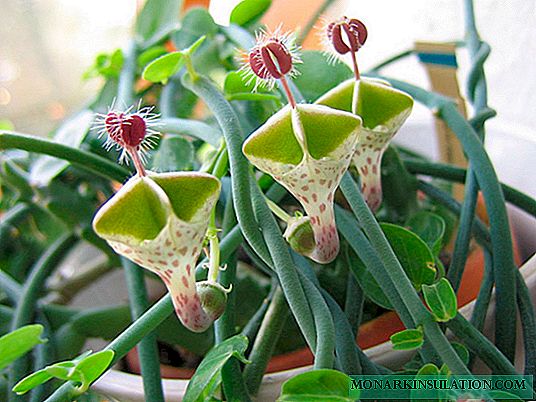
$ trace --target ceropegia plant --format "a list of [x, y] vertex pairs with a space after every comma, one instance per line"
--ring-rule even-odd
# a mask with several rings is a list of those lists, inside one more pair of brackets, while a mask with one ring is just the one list
[[171, 295], [175, 310], [184, 326], [195, 332], [205, 331], [224, 311], [227, 292], [214, 281], [195, 282], [195, 266], [202, 249], [211, 213], [220, 194], [220, 182], [215, 176], [198, 172], [153, 173], [144, 169], [139, 154], [146, 144], [147, 123], [140, 114], [119, 113], [112, 111], [103, 117], [103, 129], [108, 135], [107, 144], [116, 144], [133, 159], [138, 173], [127, 182], [97, 213], [93, 222], [93, 228], [98, 235], [106, 240], [117, 253], [158, 275], [163, 281]]
[[378, 209], [382, 201], [381, 170], [381, 162], [383, 154], [394, 136], [410, 114], [413, 106], [413, 99], [407, 94], [390, 86], [386, 81], [362, 77], [359, 72], [356, 56], [357, 52], [365, 42], [367, 37], [367, 31], [364, 24], [360, 20], [344, 18], [327, 25], [325, 35], [330, 48], [339, 56], [350, 54], [354, 71], [354, 78], [340, 84], [318, 99], [316, 103], [356, 114], [362, 118], [363, 128], [352, 161], [360, 176], [362, 194], [372, 210]]
[[[272, 85], [275, 80], [280, 79], [289, 99], [289, 104], [273, 116], [247, 139], [243, 146], [243, 151], [246, 156], [256, 167], [270, 175], [296, 197], [303, 207], [307, 216], [289, 220], [286, 236], [292, 246], [301, 253], [320, 263], [328, 263], [337, 256], [339, 249], [339, 240], [335, 222], [333, 204], [335, 191], [348, 167], [356, 145], [361, 127], [361, 119], [353, 114], [319, 105], [296, 104], [284, 75], [293, 73], [294, 51], [290, 51], [287, 42], [289, 37], [276, 34], [267, 34], [258, 38], [257, 44], [250, 52], [248, 60], [249, 72]], [[311, 232], [315, 242], [310, 241]], [[296, 240], [296, 235], [302, 238]]]

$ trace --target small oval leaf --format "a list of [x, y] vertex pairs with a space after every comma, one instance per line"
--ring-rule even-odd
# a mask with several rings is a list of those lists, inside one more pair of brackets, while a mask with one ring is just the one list
[[11, 390], [19, 395], [24, 394], [34, 388], [48, 381], [54, 377], [48, 373], [46, 369], [43, 369], [33, 373], [19, 381]]
[[30, 325], [22, 327], [5, 335], [0, 338], [0, 371], [11, 363], [31, 350], [35, 346], [46, 341], [40, 338], [43, 331], [43, 326], [37, 324], [35, 325]]
[[75, 370], [82, 374], [82, 384], [81, 389], [86, 390], [110, 365], [116, 352], [110, 350], [104, 350], [88, 356], [83, 359], [76, 365]]
[[271, 4], [271, 0], [242, 0], [232, 11], [230, 17], [230, 22], [240, 26], [244, 26], [256, 22], [269, 8]]
[[416, 289], [420, 290], [423, 284], [432, 284], [436, 278], [435, 258], [428, 246], [419, 236], [403, 227], [396, 225], [382, 222], [381, 227], [406, 273]]
[[185, 63], [185, 58], [183, 54], [177, 51], [177, 52], [168, 53], [155, 59], [146, 66], [142, 74], [142, 78], [151, 82], [158, 83], [160, 82], [165, 84], [171, 76], [175, 74]]
[[424, 298], [436, 321], [443, 322], [449, 321], [451, 319], [457, 314], [457, 302], [456, 295], [449, 281], [445, 278], [441, 278], [440, 280], [432, 285], [423, 285], [422, 287]]
[[406, 329], [406, 330], [398, 332], [394, 334], [390, 337], [394, 350], [411, 350], [416, 349], [422, 346], [424, 340], [423, 333], [421, 329]]
[[221, 381], [221, 370], [223, 366], [230, 358], [234, 357], [245, 363], [249, 363], [244, 355], [248, 344], [248, 338], [241, 335], [236, 335], [215, 346], [208, 352], [203, 360], [198, 367], [194, 375], [190, 380], [183, 399], [184, 402], [194, 402], [207, 399]]
[[[339, 371], [328, 369], [320, 369], [296, 375], [283, 383], [282, 388], [281, 395], [277, 402], [304, 401], [316, 401], [320, 402], [337, 401], [354, 401], [355, 399], [349, 397], [350, 377]], [[354, 392], [353, 396], [359, 397]]]
[[442, 217], [434, 213], [426, 211], [420, 211], [410, 217], [406, 223], [406, 226], [413, 232], [417, 234], [420, 238], [426, 242], [436, 257], [441, 250], [446, 228], [446, 223]]

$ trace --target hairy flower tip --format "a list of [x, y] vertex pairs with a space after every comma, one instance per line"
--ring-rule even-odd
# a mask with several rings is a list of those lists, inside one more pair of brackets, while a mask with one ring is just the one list
[[365, 43], [368, 35], [365, 25], [360, 21], [356, 19], [350, 19], [346, 17], [342, 17], [342, 18], [326, 25], [326, 35], [329, 42], [333, 49], [338, 53], [342, 55], [351, 52], [357, 52]]
[[242, 61], [243, 65], [241, 69], [244, 80], [250, 85], [255, 81], [255, 90], [260, 84], [271, 89], [275, 84], [276, 80], [280, 79], [286, 75], [293, 77], [299, 73], [294, 66], [302, 62], [299, 53], [299, 48], [296, 44], [295, 35], [289, 32], [285, 33], [281, 33], [281, 26], [272, 32], [261, 30], [256, 33], [256, 43], [249, 52], [242, 55]]
[[114, 147], [118, 150], [122, 151], [119, 159], [120, 163], [127, 162], [128, 164], [127, 154], [135, 152], [140, 155], [140, 157], [145, 163], [147, 151], [155, 145], [159, 132], [154, 129], [158, 127], [159, 115], [152, 112], [155, 107], [142, 107], [138, 106], [136, 111], [132, 112], [133, 106], [123, 111], [115, 110], [113, 104], [107, 114], [97, 114], [95, 127], [98, 131], [99, 137], [106, 136], [104, 147], [108, 150]]

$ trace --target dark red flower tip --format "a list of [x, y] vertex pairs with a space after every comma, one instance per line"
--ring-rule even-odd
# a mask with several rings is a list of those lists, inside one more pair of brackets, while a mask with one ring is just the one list
[[144, 120], [141, 116], [135, 115], [131, 115], [121, 121], [121, 134], [122, 140], [126, 146], [134, 148], [138, 147], [144, 139], [146, 134], [146, 124]]
[[140, 115], [126, 115], [123, 113], [118, 113], [111, 111], [105, 116], [105, 128], [109, 135], [109, 138], [122, 147], [128, 147], [137, 148], [142, 142], [146, 136], [147, 128], [145, 121]]
[[272, 39], [261, 45], [255, 47], [250, 51], [248, 59], [251, 69], [256, 75], [262, 79], [279, 79], [291, 71], [293, 66], [292, 55], [283, 43], [275, 39]]
[[356, 19], [350, 19], [344, 16], [341, 20], [330, 23], [327, 27], [327, 35], [330, 42], [337, 53], [341, 54], [345, 54], [349, 52], [357, 52], [361, 46], [363, 46], [366, 41], [368, 34], [365, 25], [360, 21]]

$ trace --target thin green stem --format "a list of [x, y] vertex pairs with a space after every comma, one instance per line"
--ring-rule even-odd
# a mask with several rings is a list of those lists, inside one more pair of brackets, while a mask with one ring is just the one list
[[234, 206], [240, 227], [244, 236], [256, 252], [266, 263], [271, 263], [269, 254], [260, 232], [258, 224], [253, 213], [253, 208], [251, 204], [249, 164], [242, 152], [243, 133], [239, 120], [231, 106], [220, 91], [205, 77], [200, 77], [196, 80], [192, 80], [186, 73], [182, 78], [183, 85], [203, 100], [212, 111], [222, 130], [228, 148], [231, 177], [231, 183]]
[[[14, 330], [32, 322], [40, 294], [47, 278], [76, 241], [76, 237], [70, 233], [62, 236], [51, 245], [35, 264], [26, 280], [19, 298], [11, 325], [11, 330]], [[14, 362], [9, 373], [9, 389], [11, 389], [15, 384], [26, 373], [28, 364], [27, 355]], [[9, 400], [15, 401], [24, 399], [11, 392]]]
[[53, 141], [29, 135], [10, 132], [4, 132], [0, 134], [0, 150], [15, 149], [44, 154], [68, 161], [77, 167], [98, 175], [106, 179], [122, 182], [130, 176], [130, 172], [124, 168], [109, 160], [96, 155], [89, 152], [67, 146]]
[[347, 172], [341, 182], [341, 189], [359, 222], [385, 267], [384, 272], [390, 279], [403, 302], [417, 325], [423, 325], [427, 339], [438, 354], [454, 373], [463, 374], [469, 374], [468, 370], [454, 350], [439, 327], [423, 304], [396, 257], [385, 236], [370, 210], [367, 206], [351, 176]]
[[357, 337], [359, 326], [361, 322], [365, 297], [364, 293], [351, 270], [348, 274], [344, 312], [350, 324], [350, 327], [355, 338]]
[[262, 321], [253, 345], [252, 350], [248, 357], [251, 363], [246, 366], [244, 370], [244, 378], [249, 391], [252, 395], [256, 395], [261, 384], [262, 378], [271, 357], [288, 316], [289, 312], [288, 306], [283, 293], [279, 287], [275, 292]]
[[[404, 163], [406, 167], [411, 173], [420, 174], [443, 179], [460, 183], [465, 182], [467, 171], [464, 169], [451, 165], [411, 159], [405, 159]], [[500, 183], [502, 189], [504, 193], [505, 199], [507, 201], [536, 218], [536, 200], [529, 196], [505, 184]]]
[[[225, 396], [228, 401], [250, 401], [250, 399], [244, 378], [241, 371], [240, 363], [237, 359], [233, 358], [226, 363], [222, 369], [222, 379]], [[228, 296], [226, 309], [224, 313], [215, 323], [215, 328], [216, 344], [236, 334], [235, 319], [236, 294], [232, 291]], [[221, 272], [219, 281], [222, 286], [228, 288], [234, 285], [236, 281], [237, 259], [235, 252], [227, 261], [227, 266], [226, 270]]]
[[410, 49], [403, 51], [392, 56], [373, 66], [369, 71], [374, 72], [376, 72], [385, 67], [393, 63], [403, 59], [414, 54], [414, 49]]
[[273, 213], [281, 220], [286, 223], [291, 219], [290, 215], [277, 204], [266, 197], [266, 201], [268, 206]]
[[505, 375], [516, 375], [518, 374], [511, 362], [496, 348], [494, 344], [468, 322], [463, 316], [458, 313], [454, 318], [446, 323], [447, 327], [453, 332], [455, 336], [462, 340], [466, 346], [483, 360], [485, 364], [495, 372]]
[[5, 244], [4, 241], [6, 235], [10, 228], [24, 218], [30, 210], [30, 206], [25, 203], [18, 203], [7, 211], [1, 216], [2, 220], [0, 224], [0, 244]]
[[222, 135], [220, 131], [205, 123], [198, 121], [187, 119], [168, 117], [160, 120], [158, 129], [162, 132], [172, 134], [184, 135], [198, 139], [211, 145], [216, 148], [218, 148], [221, 141]]
[[427, 107], [437, 112], [438, 116], [442, 118], [459, 139], [469, 160], [473, 165], [478, 183], [483, 193], [486, 209], [490, 219], [491, 235], [493, 249], [495, 278], [497, 289], [498, 308], [496, 312], [496, 320], [497, 324], [495, 333], [498, 346], [509, 357], [513, 357], [513, 345], [512, 341], [515, 337], [515, 321], [508, 318], [514, 316], [516, 308], [515, 281], [515, 266], [513, 258], [512, 242], [503, 193], [492, 164], [478, 136], [473, 128], [460, 113], [457, 107], [452, 101], [438, 94], [430, 92], [411, 84], [383, 77], [392, 83], [395, 88], [405, 91]]
[[[145, 398], [150, 401], [163, 402], [164, 398], [160, 373], [160, 365], [156, 333], [153, 332], [146, 335], [137, 345], [137, 351], [140, 362], [143, 385]], [[126, 259], [122, 259], [122, 264], [125, 271], [125, 275], [129, 297], [130, 308], [133, 320], [139, 319], [145, 312], [150, 305], [145, 284], [143, 269]]]
[[7, 296], [13, 304], [17, 304], [23, 292], [23, 287], [14, 279], [7, 273], [0, 268], [0, 288]]
[[302, 286], [295, 266], [289, 253], [288, 246], [282, 237], [276, 221], [266, 203], [264, 196], [256, 184], [252, 184], [251, 189], [257, 217], [262, 224], [263, 232], [263, 236], [273, 261], [272, 269], [276, 272], [290, 308], [297, 322], [300, 327], [311, 350], [316, 350], [317, 344], [315, 325], [313, 317], [313, 313], [305, 295], [305, 291]]
[[478, 196], [478, 189], [475, 176], [471, 173], [467, 179], [465, 188], [464, 201], [460, 214], [459, 223], [454, 248], [451, 261], [447, 271], [447, 278], [456, 292], [458, 291], [461, 281], [470, 247], [471, 230], [476, 209], [476, 204]]

